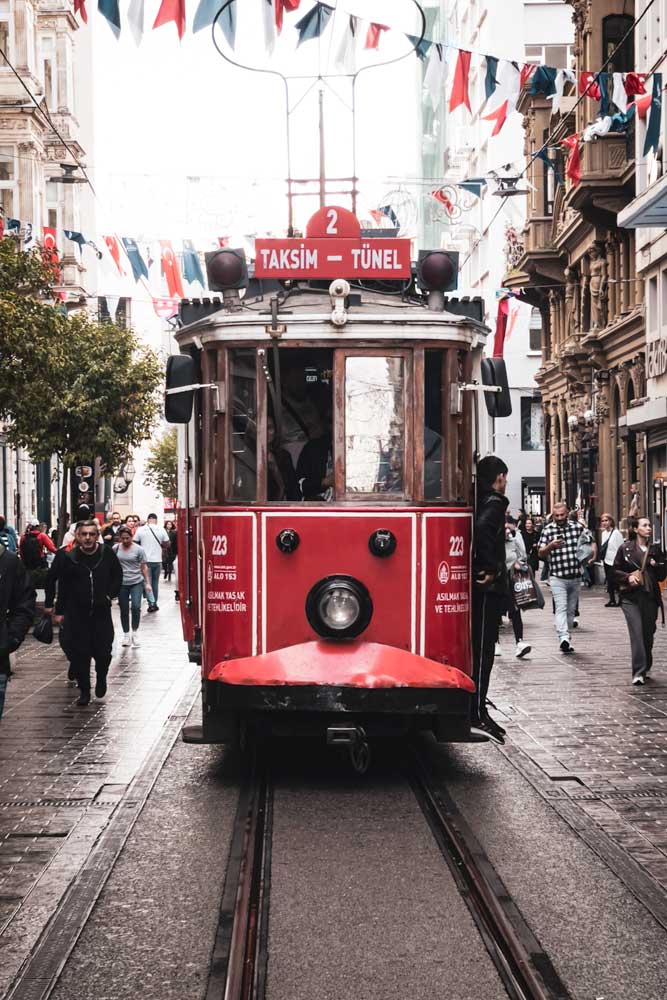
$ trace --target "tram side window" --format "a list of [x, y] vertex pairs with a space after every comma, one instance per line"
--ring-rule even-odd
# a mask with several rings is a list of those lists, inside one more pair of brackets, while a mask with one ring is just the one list
[[403, 493], [405, 488], [404, 358], [400, 357], [353, 356], [346, 358], [345, 379], [345, 464], [347, 493]]
[[252, 501], [256, 499], [257, 487], [257, 404], [255, 358], [255, 351], [251, 349], [232, 350], [229, 356], [231, 396], [230, 446], [231, 456], [231, 495], [233, 499]]
[[443, 370], [446, 353], [441, 350], [425, 350], [424, 400], [424, 499], [439, 499], [443, 497], [443, 462], [444, 458], [443, 439]]

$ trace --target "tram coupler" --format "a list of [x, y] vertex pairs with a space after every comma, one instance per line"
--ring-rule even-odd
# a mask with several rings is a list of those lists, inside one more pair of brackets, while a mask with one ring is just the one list
[[365, 729], [359, 725], [348, 724], [331, 726], [327, 727], [327, 745], [342, 746], [347, 748], [351, 765], [356, 773], [362, 775], [366, 773], [370, 765], [371, 753]]
[[334, 725], [327, 727], [327, 745], [350, 745], [358, 742], [360, 737], [359, 731], [359, 727], [353, 724]]

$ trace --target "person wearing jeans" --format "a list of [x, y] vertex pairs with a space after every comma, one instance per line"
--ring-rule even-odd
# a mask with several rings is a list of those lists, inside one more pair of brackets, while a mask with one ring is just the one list
[[[121, 565], [123, 578], [119, 593], [119, 602], [123, 635], [122, 646], [140, 646], [138, 635], [140, 621], [141, 603], [144, 590], [152, 596], [152, 589], [148, 574], [146, 555], [143, 548], [134, 541], [130, 527], [123, 526], [118, 533], [119, 543], [113, 547]], [[130, 636], [130, 605], [132, 631]]]
[[554, 520], [544, 528], [541, 536], [539, 554], [540, 558], [549, 560], [549, 578], [555, 609], [555, 624], [560, 650], [566, 655], [574, 652], [570, 639], [576, 613], [581, 577], [581, 572], [577, 550], [579, 539], [583, 526], [577, 521], [569, 520], [567, 504], [559, 502], [554, 505], [552, 516]]
[[169, 536], [164, 528], [157, 525], [157, 514], [152, 513], [148, 515], [146, 524], [138, 529], [133, 540], [142, 547], [146, 555], [150, 585], [150, 592], [147, 587], [147, 595], [149, 603], [148, 612], [154, 612], [159, 610], [158, 602], [159, 585], [162, 566], [164, 547], [170, 544]]

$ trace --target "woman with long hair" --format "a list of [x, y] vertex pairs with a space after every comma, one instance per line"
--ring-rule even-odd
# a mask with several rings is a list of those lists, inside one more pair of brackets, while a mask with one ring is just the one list
[[616, 594], [618, 590], [613, 567], [617, 551], [623, 543], [623, 536], [616, 526], [614, 518], [609, 513], [603, 513], [600, 519], [600, 526], [601, 530], [599, 556], [603, 563], [607, 590], [609, 599], [604, 607], [617, 607], [621, 604], [616, 599]]
[[658, 611], [663, 603], [659, 584], [667, 577], [667, 568], [664, 551], [657, 545], [651, 544], [652, 528], [648, 518], [628, 519], [628, 540], [619, 547], [614, 560], [614, 575], [620, 591], [622, 608], [626, 621], [630, 639], [632, 663], [632, 685], [643, 685], [650, 674], [652, 663], [652, 654]]

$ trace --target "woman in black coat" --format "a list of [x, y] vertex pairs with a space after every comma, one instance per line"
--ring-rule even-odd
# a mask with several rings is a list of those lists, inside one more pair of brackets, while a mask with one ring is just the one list
[[649, 519], [643, 517], [637, 520], [631, 518], [628, 529], [628, 541], [623, 543], [618, 550], [614, 562], [614, 575], [620, 591], [621, 606], [625, 616], [630, 638], [632, 661], [632, 685], [643, 685], [652, 668], [652, 652], [658, 612], [658, 608], [663, 606], [659, 583], [667, 577], [667, 567], [664, 554], [660, 547], [651, 543], [652, 528]]
[[525, 546], [528, 564], [535, 574], [537, 572], [539, 563], [539, 557], [538, 553], [540, 533], [536, 526], [532, 517], [529, 516], [522, 522], [520, 530]]

